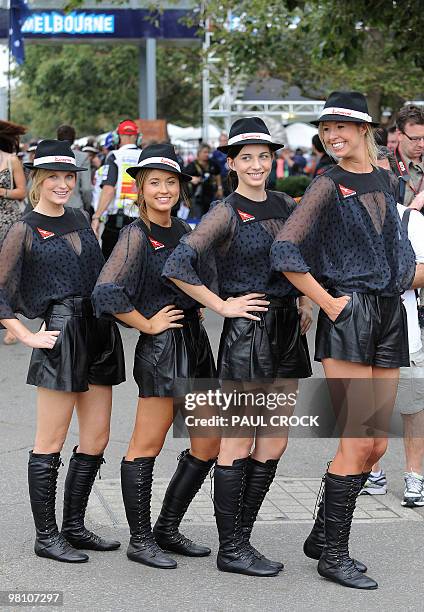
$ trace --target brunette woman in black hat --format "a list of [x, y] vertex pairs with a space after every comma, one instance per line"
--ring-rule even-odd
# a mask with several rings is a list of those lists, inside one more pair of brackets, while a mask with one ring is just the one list
[[[115, 323], [94, 318], [90, 296], [103, 263], [101, 251], [88, 219], [82, 211], [65, 207], [75, 185], [76, 173], [86, 169], [78, 167], [68, 141], [44, 140], [37, 147], [33, 163], [25, 164], [32, 172], [31, 202], [35, 208], [10, 228], [0, 253], [0, 320], [21, 342], [33, 348], [27, 383], [37, 386], [37, 427], [34, 448], [30, 453], [28, 468], [29, 493], [36, 529], [35, 553], [39, 556], [66, 562], [85, 562], [89, 556], [77, 549], [98, 550], [113, 550], [121, 546], [118, 541], [104, 539], [84, 528], [84, 517], [89, 495], [97, 472], [103, 460], [103, 453], [108, 441], [112, 398], [111, 385], [118, 384], [125, 379], [122, 343]], [[58, 531], [55, 513], [56, 483], [61, 462], [60, 453], [66, 437], [75, 405], [79, 424], [79, 444], [74, 449], [65, 483], [62, 532]], [[32, 333], [14, 314], [21, 313], [28, 318], [43, 318], [45, 323], [37, 333]]]
[[125, 324], [138, 330], [140, 334], [135, 353], [134, 376], [139, 388], [139, 397], [134, 429], [127, 453], [121, 463], [121, 481], [124, 503], [131, 534], [127, 555], [131, 560], [159, 568], [174, 568], [178, 564], [162, 550], [192, 557], [208, 556], [211, 551], [208, 547], [195, 544], [179, 532], [179, 525], [189, 505], [204, 481], [218, 454], [219, 438], [213, 436], [191, 437], [191, 448], [180, 454], [178, 466], [167, 489], [161, 512], [152, 533], [150, 513], [154, 462], [161, 450], [174, 417], [174, 398], [184, 394], [181, 385], [187, 379], [209, 379], [217, 377], [208, 337], [199, 317], [199, 303], [177, 291], [173, 285], [167, 286], [161, 277], [164, 263], [183, 235], [190, 231], [190, 226], [171, 215], [171, 208], [183, 198], [189, 206], [185, 185], [192, 177], [182, 173], [173, 146], [166, 144], [154, 144], [143, 149], [137, 165], [126, 170], [136, 180], [140, 218], [121, 231], [118, 242], [101, 273], [92, 296], [97, 315], [113, 315]]
[[415, 256], [397, 212], [395, 196], [396, 188], [394, 177], [386, 171], [378, 168], [372, 122], [364, 95], [354, 92], [333, 92], [327, 101], [318, 121], [320, 137], [328, 153], [338, 159], [338, 164], [314, 180], [303, 197], [302, 202], [279, 234], [271, 250], [272, 268], [281, 271], [297, 288], [320, 306], [316, 338], [315, 359], [322, 362], [339, 418], [345, 427], [335, 456], [324, 478], [324, 494], [313, 529], [304, 546], [305, 555], [319, 560], [318, 571], [322, 576], [348, 587], [375, 590], [377, 583], [364, 574], [367, 567], [349, 557], [348, 542], [356, 499], [374, 463], [380, 459], [387, 447], [387, 432], [396, 393], [399, 366], [409, 366], [406, 313], [401, 301], [401, 293], [412, 284], [415, 268]]
[[[220, 344], [218, 374], [220, 379], [241, 382], [248, 385], [253, 381], [272, 381], [276, 379], [295, 379], [310, 376], [311, 370], [305, 334], [311, 322], [310, 305], [303, 302], [298, 312], [297, 300], [298, 292], [280, 274], [270, 273], [269, 250], [275, 237], [295, 207], [294, 201], [285, 194], [266, 190], [266, 180], [270, 173], [275, 151], [284, 145], [273, 142], [265, 123], [259, 118], [253, 117], [236, 121], [231, 128], [228, 145], [218, 148], [227, 154], [231, 175], [239, 181], [236, 190], [223, 201], [217, 202], [192, 233], [184, 237], [165, 265], [164, 274], [189, 295], [225, 318]], [[274, 437], [256, 436], [254, 450], [254, 431], [250, 431], [241, 437], [223, 437], [214, 476], [215, 513], [220, 541], [217, 563], [219, 570], [258, 576], [274, 576], [284, 567], [281, 562], [267, 559], [249, 544], [250, 535], [259, 510], [275, 475], [278, 462], [287, 445], [287, 430]]]

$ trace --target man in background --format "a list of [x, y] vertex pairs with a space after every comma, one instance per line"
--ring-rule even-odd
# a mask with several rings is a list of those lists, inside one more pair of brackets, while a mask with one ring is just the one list
[[110, 152], [103, 168], [100, 199], [95, 213], [92, 218], [92, 227], [97, 236], [99, 232], [100, 218], [107, 212], [107, 219], [102, 236], [102, 251], [105, 258], [109, 257], [118, 239], [120, 230], [138, 217], [138, 209], [136, 204], [137, 194], [135, 182], [126, 172], [127, 168], [137, 165], [139, 160], [141, 135], [137, 125], [134, 121], [128, 119], [121, 122], [118, 126], [113, 136], [115, 145], [118, 149]]
[[[78, 172], [77, 175], [76, 184], [72, 194], [66, 205], [68, 207], [84, 209], [89, 213], [92, 200], [92, 186], [90, 168], [90, 161], [85, 153], [84, 153], [75, 148], [74, 152], [77, 166], [87, 168], [88, 172]], [[75, 130], [72, 126], [64, 124], [57, 129], [57, 139], [61, 141], [67, 140], [72, 144], [74, 143], [76, 136]]]

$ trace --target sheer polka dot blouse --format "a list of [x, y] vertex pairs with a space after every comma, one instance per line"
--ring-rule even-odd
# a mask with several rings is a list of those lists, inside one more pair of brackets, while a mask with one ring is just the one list
[[90, 226], [88, 215], [77, 209], [66, 208], [64, 214], [59, 217], [51, 217], [32, 211], [11, 227], [3, 243], [0, 253], [0, 319], [16, 318], [15, 313], [20, 313], [29, 318], [43, 317], [51, 303], [72, 296], [90, 297], [93, 288], [104, 261], [98, 242]]
[[178, 290], [174, 284], [167, 284], [161, 276], [164, 263], [183, 235], [190, 231], [190, 226], [178, 219], [172, 217], [172, 226], [168, 228], [151, 223], [149, 228], [139, 219], [122, 229], [116, 246], [101, 272], [92, 296], [95, 311], [97, 316], [125, 313], [135, 310], [149, 318], [164, 307], [173, 304], [179, 309], [184, 310], [200, 306], [191, 298]]
[[182, 280], [193, 285], [205, 285], [224, 299], [228, 297], [251, 292], [262, 292], [271, 297], [283, 297], [287, 295], [298, 295], [297, 290], [280, 274], [271, 270], [269, 252], [275, 238], [296, 205], [290, 197], [282, 193], [268, 191], [266, 200], [262, 202], [255, 202], [236, 193], [232, 194], [223, 201], [216, 202], [194, 230], [183, 238], [164, 266], [163, 276]]
[[271, 266], [274, 271], [309, 272], [327, 288], [337, 288], [342, 291], [372, 293], [389, 296], [399, 294], [411, 286], [415, 270], [415, 255], [403, 228], [396, 208], [396, 178], [389, 172], [376, 168], [370, 173], [359, 174], [348, 172], [336, 166], [312, 182], [298, 206], [278, 235], [271, 249]]

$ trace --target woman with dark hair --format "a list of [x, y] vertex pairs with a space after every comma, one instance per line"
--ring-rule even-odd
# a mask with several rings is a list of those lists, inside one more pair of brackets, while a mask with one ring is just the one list
[[22, 166], [17, 156], [19, 149], [19, 136], [26, 132], [26, 128], [17, 124], [0, 120], [0, 247], [11, 224], [18, 220], [21, 215], [19, 205], [19, 201], [24, 199], [26, 192], [26, 182]]
[[[118, 549], [119, 541], [103, 539], [87, 529], [83, 523], [89, 496], [109, 438], [113, 386], [125, 380], [122, 344], [116, 324], [105, 320], [97, 320], [94, 316], [90, 296], [104, 261], [97, 240], [90, 226], [88, 215], [80, 210], [65, 208], [75, 185], [76, 173], [86, 169], [77, 166], [74, 154], [67, 141], [45, 140], [38, 144], [33, 162], [25, 165], [31, 170], [32, 182], [30, 199], [35, 209], [10, 227], [0, 252], [0, 322], [24, 344], [33, 348], [27, 382], [37, 387], [37, 426], [34, 447], [29, 456], [28, 477], [30, 500], [36, 529], [35, 552], [38, 556], [64, 562], [77, 563], [88, 561], [88, 556], [79, 549], [104, 551]], [[61, 463], [60, 456], [75, 406], [79, 427], [79, 443], [74, 449], [65, 482], [62, 530], [58, 531], [55, 508], [58, 473]], [[20, 312], [29, 319], [42, 318], [44, 322], [38, 333], [32, 333], [15, 315]]]
[[[21, 163], [17, 156], [19, 149], [19, 136], [23, 135], [26, 131], [26, 127], [10, 122], [4, 121], [0, 121], [0, 248], [7, 232], [10, 226], [21, 217], [21, 212], [19, 202], [25, 198], [26, 192], [26, 183], [24, 174]], [[7, 345], [14, 344], [17, 340], [13, 334], [7, 331], [3, 341]]]
[[219, 448], [219, 438], [212, 434], [197, 438], [194, 429], [190, 428], [191, 448], [181, 453], [178, 466], [168, 486], [160, 515], [152, 531], [150, 512], [154, 465], [173, 422], [176, 398], [186, 394], [191, 379], [212, 379], [217, 375], [207, 333], [201, 323], [198, 303], [164, 283], [161, 276], [164, 263], [179, 241], [191, 228], [183, 221], [171, 216], [171, 209], [181, 198], [190, 206], [185, 187], [192, 177], [182, 172], [172, 144], [154, 144], [143, 149], [138, 164], [127, 169], [128, 174], [136, 180], [140, 217], [121, 231], [117, 243], [100, 275], [93, 293], [93, 300], [97, 315], [109, 315], [140, 332], [134, 359], [134, 377], [139, 388], [139, 397], [134, 428], [127, 452], [121, 463], [121, 481], [123, 498], [131, 535], [127, 555], [130, 560], [158, 568], [174, 568], [178, 565], [163, 550], [191, 557], [202, 557], [210, 554], [210, 548], [196, 544], [179, 532], [179, 525], [188, 507], [214, 464]]
[[[221, 380], [242, 383], [243, 389], [250, 389], [253, 383], [267, 384], [278, 379], [296, 379], [310, 376], [311, 371], [305, 334], [311, 323], [310, 301], [301, 299], [298, 310], [298, 291], [280, 275], [270, 272], [269, 250], [276, 235], [296, 206], [293, 200], [285, 194], [266, 190], [266, 182], [271, 170], [275, 151], [284, 146], [273, 141], [266, 125], [259, 117], [239, 119], [232, 125], [227, 145], [218, 148], [227, 154], [231, 180], [238, 182], [236, 190], [224, 200], [216, 203], [191, 234], [185, 235], [165, 264], [163, 275], [171, 280], [184, 292], [225, 318], [221, 337], [218, 361], [218, 375]], [[278, 463], [287, 445], [287, 428], [274, 435], [261, 435], [259, 429], [250, 428], [237, 438], [227, 431], [222, 439], [218, 460], [214, 473], [214, 491], [215, 513], [220, 542], [217, 564], [221, 571], [258, 576], [275, 576], [284, 567], [281, 562], [268, 560], [250, 544], [250, 535], [263, 501], [275, 476]]]
[[415, 269], [415, 257], [396, 208], [396, 178], [377, 166], [377, 151], [372, 129], [374, 125], [364, 95], [354, 92], [332, 92], [318, 120], [320, 138], [327, 151], [340, 162], [313, 181], [303, 197], [301, 203], [278, 235], [271, 249], [272, 269], [283, 273], [294, 286], [320, 306], [316, 336], [315, 359], [322, 362], [342, 432], [337, 452], [324, 478], [324, 493], [312, 531], [303, 546], [306, 556], [319, 560], [318, 571], [321, 576], [348, 587], [362, 589], [377, 589], [377, 583], [365, 575], [366, 567], [349, 556], [348, 542], [356, 499], [373, 465], [387, 449], [387, 434], [395, 399], [400, 366], [409, 366], [407, 320], [400, 294], [412, 285]]

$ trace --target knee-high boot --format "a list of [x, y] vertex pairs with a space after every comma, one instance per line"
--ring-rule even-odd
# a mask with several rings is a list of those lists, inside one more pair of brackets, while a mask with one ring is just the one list
[[121, 460], [121, 486], [126, 515], [130, 529], [131, 537], [127, 551], [127, 555], [130, 560], [158, 568], [169, 569], [177, 567], [176, 561], [167, 556], [157, 544], [153, 535], [151, 527], [151, 501], [153, 478], [153, 469], [156, 457], [141, 457], [131, 461]]
[[55, 508], [58, 473], [61, 462], [60, 453], [42, 454], [34, 454], [31, 450], [29, 454], [28, 471], [28, 479], [30, 499], [36, 530], [36, 537], [34, 551], [39, 556], [63, 562], [75, 563], [86, 562], [90, 558], [86, 554], [74, 549], [59, 531], [57, 526]]
[[98, 471], [103, 461], [103, 455], [90, 455], [76, 452], [77, 446], [75, 446], [70, 461], [65, 483], [63, 512], [62, 533], [70, 544], [77, 549], [82, 549], [102, 551], [116, 550], [120, 545], [119, 541], [105, 539], [86, 529], [84, 521], [88, 500]]
[[212, 549], [194, 543], [179, 532], [179, 526], [188, 507], [201, 487], [215, 460], [203, 461], [190, 455], [188, 448], [180, 454], [177, 468], [168, 486], [164, 499], [161, 511], [153, 530], [156, 541], [161, 548], [182, 555], [193, 557], [202, 557], [210, 554]]
[[249, 457], [247, 461], [246, 472], [246, 484], [243, 501], [242, 522], [243, 537], [245, 542], [248, 543], [251, 549], [257, 558], [262, 560], [271, 566], [276, 568], [281, 571], [284, 567], [283, 563], [276, 561], [269, 560], [255, 548], [250, 544], [250, 537], [258, 514], [267, 493], [274, 479], [278, 463], [278, 460], [269, 459], [264, 463]]
[[232, 466], [224, 466], [216, 465], [214, 472], [214, 496], [215, 514], [220, 544], [217, 559], [217, 568], [222, 571], [257, 576], [276, 576], [279, 570], [271, 566], [263, 560], [257, 558], [249, 544], [245, 542], [241, 525], [243, 502], [246, 480], [246, 466], [248, 459], [234, 460]]
[[[303, 547], [304, 554], [308, 557], [317, 560], [320, 558], [325, 543], [324, 524], [324, 491], [318, 504], [315, 522], [311, 531], [311, 532], [305, 541]], [[365, 573], [367, 570], [367, 566], [359, 560], [353, 559], [356, 569], [360, 572]], [[369, 472], [361, 474], [361, 489], [368, 478]], [[325, 474], [322, 480], [322, 487], [323, 489], [325, 478]], [[317, 497], [320, 498], [320, 492]]]
[[336, 475], [328, 472], [325, 477], [324, 507], [324, 518], [325, 544], [318, 565], [318, 573], [323, 577], [347, 587], [369, 590], [378, 588], [378, 584], [372, 579], [363, 573], [359, 572], [349, 554], [348, 546], [352, 520], [357, 498], [362, 487], [362, 474], [345, 476]]

